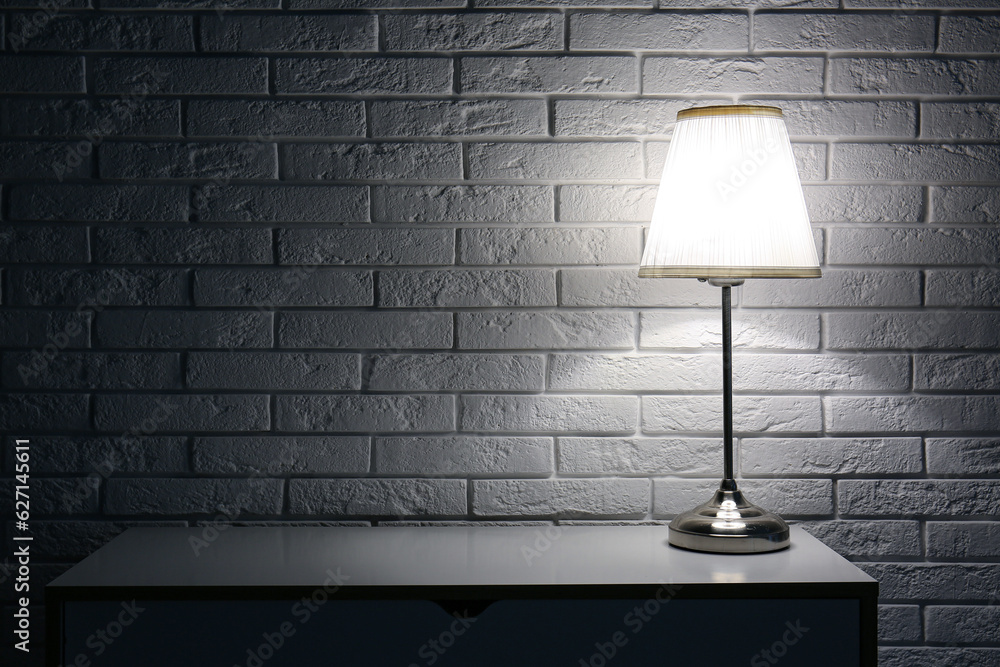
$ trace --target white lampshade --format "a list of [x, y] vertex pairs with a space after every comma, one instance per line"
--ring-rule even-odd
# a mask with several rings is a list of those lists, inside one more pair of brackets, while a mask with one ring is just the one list
[[820, 269], [804, 199], [781, 109], [765, 106], [731, 105], [694, 108], [679, 112], [662, 175], [639, 272], [640, 277], [685, 277], [727, 279], [793, 277], [803, 278], [820, 277]]

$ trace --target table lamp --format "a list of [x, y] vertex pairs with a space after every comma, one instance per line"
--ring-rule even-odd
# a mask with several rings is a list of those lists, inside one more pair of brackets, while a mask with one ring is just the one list
[[663, 170], [639, 271], [641, 278], [696, 278], [722, 288], [723, 412], [724, 463], [722, 484], [709, 501], [676, 517], [669, 526], [669, 543], [680, 548], [713, 553], [756, 553], [780, 550], [789, 546], [789, 527], [780, 517], [749, 502], [739, 490], [733, 474], [731, 288], [750, 278], [815, 278], [821, 275], [813, 237], [788, 135], [780, 108], [751, 105], [727, 105], [690, 108], [679, 112]]

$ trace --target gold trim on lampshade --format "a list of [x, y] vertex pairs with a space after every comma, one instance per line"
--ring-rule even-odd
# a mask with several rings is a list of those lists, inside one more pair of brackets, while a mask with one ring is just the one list
[[780, 108], [751, 105], [720, 105], [687, 109], [679, 112], [664, 167], [639, 272], [639, 277], [686, 277], [722, 279], [820, 277], [821, 271], [794, 158]]

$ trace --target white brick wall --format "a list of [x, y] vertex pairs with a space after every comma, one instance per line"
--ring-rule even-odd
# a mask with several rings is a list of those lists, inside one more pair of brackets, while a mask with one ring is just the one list
[[[881, 656], [884, 665], [1000, 664], [1000, 528], [1000, 46], [1000, 3], [994, 0], [220, 0], [195, 4], [74, 0], [27, 41], [0, 52], [0, 430], [34, 435], [39, 462], [40, 562], [55, 572], [129, 524], [202, 521], [226, 503], [258, 521], [463, 522], [665, 521], [707, 497], [721, 470], [720, 292], [693, 280], [639, 280], [637, 265], [676, 111], [698, 104], [746, 102], [781, 106], [792, 137], [825, 276], [818, 280], [753, 280], [733, 291], [738, 471], [751, 498], [798, 522], [882, 581]], [[65, 494], [110, 452], [121, 463], [95, 494]], [[123, 117], [113, 111], [142, 74], [156, 73], [159, 87]], [[37, 2], [4, 3], [0, 31], [17, 35]], [[68, 348], [28, 378], [18, 370], [62, 332]], [[149, 432], [122, 436], [164, 402], [177, 406]], [[53, 166], [79, 141], [89, 149], [57, 180]], [[105, 288], [100, 309], [75, 309]]]

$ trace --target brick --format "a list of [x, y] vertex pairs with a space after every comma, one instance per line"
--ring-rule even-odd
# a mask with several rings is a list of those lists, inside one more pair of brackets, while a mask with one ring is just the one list
[[793, 137], [815, 137], [828, 136], [837, 138], [850, 137], [901, 137], [912, 138], [916, 135], [917, 123], [917, 104], [901, 101], [788, 100], [752, 99], [741, 99], [741, 103], [763, 104], [780, 107], [789, 133]]
[[542, 222], [552, 221], [554, 208], [552, 188], [541, 186], [499, 186], [477, 185], [473, 186], [379, 186], [373, 188], [373, 219], [378, 222]]
[[[797, 516], [819, 516], [832, 514], [832, 483], [828, 480], [805, 480], [784, 479], [780, 480], [748, 480], [739, 482], [741, 489], [752, 502], [786, 517]], [[653, 516], [672, 516], [688, 510], [709, 500], [719, 485], [718, 480], [672, 479], [656, 479], [653, 484]]]
[[564, 7], [623, 7], [648, 8], [652, 6], [652, 0], [476, 0], [476, 7], [537, 7], [541, 6]]
[[966, 519], [976, 515], [989, 517], [1000, 498], [1000, 482], [987, 480], [841, 480], [838, 486], [839, 507], [842, 515], [871, 515], [960, 516]]
[[90, 261], [89, 239], [85, 228], [62, 226], [57, 227], [40, 225], [23, 226], [5, 225], [0, 233], [0, 261], [7, 263], [85, 263]]
[[995, 140], [1000, 139], [1000, 104], [987, 102], [969, 102], [963, 103], [937, 102], [921, 104], [921, 137], [947, 140], [962, 139], [978, 139]]
[[773, 13], [758, 13], [754, 15], [754, 49], [766, 51], [827, 51], [834, 50], [857, 51], [933, 51], [935, 47], [935, 22], [932, 16], [917, 15], [853, 13], [805, 14], [777, 12]]
[[873, 559], [918, 557], [922, 555], [921, 548], [920, 523], [915, 521], [882, 520], [876, 521], [854, 520], [835, 520], [804, 522], [799, 524], [808, 532], [845, 557], [857, 559]]
[[642, 249], [642, 230], [636, 227], [586, 228], [515, 228], [506, 227], [461, 230], [459, 250], [462, 264], [480, 265], [591, 264], [638, 264]]
[[356, 390], [361, 388], [359, 356], [350, 354], [253, 352], [190, 352], [185, 366], [187, 387], [198, 389], [320, 390]]
[[175, 353], [129, 353], [75, 352], [63, 351], [45, 365], [39, 373], [32, 366], [33, 354], [28, 352], [5, 352], [3, 359], [3, 383], [5, 387], [63, 390], [82, 389], [181, 389], [180, 357]]
[[194, 297], [196, 305], [247, 306], [368, 306], [373, 304], [373, 285], [371, 273], [364, 271], [348, 271], [307, 266], [298, 268], [269, 270], [217, 269], [202, 269], [197, 271], [194, 277]]
[[386, 348], [393, 349], [422, 348], [431, 349], [452, 347], [452, 315], [448, 313], [389, 312], [315, 313], [281, 313], [278, 329], [279, 345], [286, 348]]
[[699, 59], [683, 57], [651, 57], [643, 60], [643, 93], [695, 93], [699, 94], [728, 93], [816, 93], [823, 89], [823, 58], [783, 58], [777, 57], [709, 58]]
[[635, 321], [632, 313], [615, 311], [563, 312], [532, 312], [501, 311], [482, 313], [457, 313], [457, 346], [463, 349], [632, 349], [634, 342]]
[[642, 479], [619, 479], [553, 480], [479, 480], [473, 482], [473, 513], [477, 516], [550, 516], [562, 518], [597, 516], [622, 517], [645, 517], [649, 501], [649, 481]]
[[371, 15], [347, 15], [343, 14], [325, 15], [284, 15], [248, 16], [215, 14], [203, 17], [200, 24], [201, 47], [206, 51], [239, 52], [328, 51], [377, 51], [376, 17]]
[[[908, 355], [895, 355], [853, 354], [847, 355], [825, 354], [806, 355], [802, 354], [748, 354], [736, 356], [734, 360], [734, 385], [737, 391], [836, 391], [881, 390], [904, 391], [910, 387], [910, 363]], [[703, 385], [720, 389], [714, 380], [710, 380]]]
[[994, 354], [923, 354], [914, 356], [914, 390], [941, 390], [954, 391], [958, 390], [991, 391], [996, 387], [996, 378], [1000, 376], [1000, 355]]
[[824, 410], [827, 430], [835, 432], [855, 432], [916, 433], [924, 431], [953, 431], [984, 432], [995, 431], [1000, 425], [1000, 396], [888, 396], [884, 397], [828, 397], [824, 399]]
[[386, 50], [393, 51], [548, 50], [561, 50], [563, 46], [563, 20], [561, 15], [549, 13], [477, 13], [473, 14], [388, 14], [383, 17], [384, 43]]
[[[920, 279], [917, 271], [891, 270], [824, 269], [822, 277], [818, 279], [789, 281], [778, 279], [749, 280], [741, 289], [740, 300], [742, 306], [753, 307], [853, 307], [920, 306]], [[847, 230], [836, 229], [838, 243]], [[836, 258], [842, 261], [847, 259], [838, 251]], [[843, 315], [830, 313], [831, 318]]]
[[648, 222], [651, 218], [657, 188], [653, 186], [623, 185], [565, 185], [559, 187], [559, 217], [561, 221], [613, 222], [626, 221]]
[[94, 395], [94, 422], [96, 429], [101, 431], [155, 433], [178, 433], [186, 435], [191, 431], [262, 431], [270, 428], [270, 413], [267, 395], [209, 394], [132, 394], [110, 395]]
[[84, 62], [82, 57], [75, 56], [0, 55], [0, 71], [5, 72], [0, 84], [0, 93], [35, 93], [39, 92], [58, 93], [77, 93], [85, 91]]
[[878, 638], [880, 642], [889, 643], [916, 643], [922, 639], [922, 619], [919, 605], [878, 605]]
[[715, 380], [721, 376], [721, 359], [717, 356], [698, 355], [628, 354], [604, 355], [576, 354], [554, 354], [549, 359], [548, 387], [555, 390], [662, 391], [692, 391], [717, 389]]
[[911, 600], [923, 602], [929, 600], [988, 600], [997, 590], [1000, 583], [1000, 564], [971, 565], [934, 563], [864, 563], [860, 568], [879, 581], [879, 593], [882, 600]]
[[363, 102], [348, 100], [242, 100], [193, 100], [188, 104], [187, 127], [189, 136], [248, 136], [265, 137], [288, 136], [365, 136], [365, 114]]
[[58, 11], [47, 16], [47, 20], [43, 22], [37, 20], [35, 15], [28, 13], [14, 14], [10, 23], [11, 32], [18, 37], [10, 42], [16, 49], [78, 52], [85, 51], [169, 51], [174, 52], [195, 51], [191, 16], [176, 15], [78, 14], [60, 15]]
[[382, 516], [428, 516], [443, 515], [464, 516], [467, 511], [466, 480], [381, 479], [294, 479], [289, 482], [289, 511], [292, 515], [357, 516], [363, 517]]
[[[749, 433], [778, 433], [819, 432], [822, 426], [820, 399], [810, 397], [737, 396], [734, 399], [733, 417], [735, 431]], [[721, 430], [723, 418], [721, 396], [713, 395], [698, 396], [642, 396], [642, 431], [648, 434], [668, 433], [680, 431], [693, 432], [717, 432]]]
[[193, 212], [200, 222], [226, 222], [231, 221], [264, 222], [367, 222], [369, 217], [368, 189], [363, 186], [237, 186], [217, 184], [213, 182], [195, 189], [193, 195]]
[[1000, 555], [1000, 523], [992, 521], [985, 522], [971, 521], [947, 522], [927, 522], [927, 558], [950, 560], [995, 558]]
[[79, 312], [70, 312], [27, 310], [16, 310], [6, 307], [0, 314], [0, 348], [41, 348], [51, 344], [58, 349], [90, 348], [90, 323], [92, 319], [92, 312], [88, 309], [83, 309]]
[[228, 311], [224, 312], [198, 311], [118, 310], [98, 313], [95, 323], [95, 334], [97, 342], [104, 348], [159, 348], [204, 349], [267, 348], [272, 345], [271, 327], [272, 315], [268, 313]]
[[1000, 78], [1000, 61], [971, 59], [902, 58], [835, 58], [831, 60], [830, 91], [836, 94], [882, 95], [912, 95], [916, 94], [957, 96], [970, 95], [994, 95]]
[[[762, 312], [737, 310], [732, 316], [732, 344], [735, 349], [766, 349], [815, 350], [819, 348], [820, 336], [819, 316], [815, 314], [777, 311]], [[718, 312], [647, 311], [640, 314], [639, 349], [669, 348], [686, 349], [720, 348], [722, 343], [722, 319]]]
[[213, 179], [227, 182], [234, 179], [277, 179], [277, 147], [270, 143], [187, 143], [138, 143], [108, 142], [99, 147], [100, 177], [108, 179]]
[[290, 0], [292, 8], [299, 9], [362, 9], [385, 8], [429, 8], [438, 9], [444, 7], [466, 7], [469, 0]]
[[68, 436], [43, 436], [31, 438], [31, 466], [35, 472], [45, 474], [76, 474], [109, 476], [113, 474], [133, 472], [171, 474], [186, 472], [188, 468], [186, 439], [182, 437], [155, 436], [151, 437], [131, 435], [126, 437]]
[[[555, 136], [630, 136], [671, 135], [677, 112], [694, 105], [690, 100], [605, 100], [563, 99], [554, 101]], [[707, 101], [698, 99], [698, 104], [723, 103], [724, 99]], [[566, 189], [583, 186], [566, 186]]]
[[562, 269], [560, 273], [560, 306], [604, 306], [627, 307], [678, 306], [716, 306], [721, 298], [714, 287], [692, 280], [657, 280], [639, 279], [636, 269]]
[[926, 443], [928, 472], [942, 474], [977, 475], [995, 475], [1000, 473], [1000, 440], [993, 438], [927, 438]]
[[824, 315], [824, 329], [827, 333], [827, 346], [831, 349], [991, 349], [1000, 345], [1000, 317], [993, 313], [968, 313], [951, 310], [933, 311], [921, 312], [845, 313], [830, 313]]
[[541, 391], [544, 387], [544, 372], [545, 358], [541, 355], [465, 354], [439, 354], [390, 355], [377, 354], [366, 357], [367, 390], [379, 391]]
[[997, 42], [997, 36], [1000, 31], [1000, 17], [987, 15], [965, 16], [950, 16], [946, 15], [941, 17], [939, 45], [937, 49], [938, 53], [995, 53], [1000, 52], [1000, 46]]
[[[1000, 242], [992, 230], [976, 228], [948, 228], [926, 229], [902, 228], [871, 228], [867, 229], [835, 229], [830, 232], [828, 260], [832, 263], [863, 264], [876, 264], [881, 263], [927, 265], [941, 264], [952, 265], [992, 265], [1000, 263]], [[891, 248], [891, 257], [887, 257], [874, 244], [882, 244], [881, 248]]]
[[377, 137], [468, 136], [494, 135], [499, 136], [535, 136], [547, 134], [547, 109], [544, 100], [484, 99], [464, 99], [460, 100], [408, 100], [374, 101], [371, 105], [372, 136]]
[[997, 643], [1000, 639], [1000, 608], [993, 606], [932, 605], [925, 608], [927, 642], [945, 642], [961, 644], [972, 644]]
[[283, 58], [275, 60], [275, 86], [278, 93], [339, 94], [450, 94], [452, 90], [452, 62], [450, 58], [419, 58], [373, 57], [367, 58]]
[[[45, 517], [63, 515], [96, 514], [99, 507], [98, 488], [100, 484], [100, 478], [36, 478], [31, 480], [30, 498], [31, 516], [34, 521], [40, 516]], [[4, 491], [4, 501], [13, 508], [14, 490]], [[33, 569], [37, 572], [37, 565]]]
[[5, 141], [0, 143], [0, 177], [6, 180], [18, 178], [56, 180], [87, 178], [92, 175], [91, 143], [84, 141], [72, 143], [66, 142], [27, 142]]
[[124, 478], [108, 480], [105, 501], [105, 513], [113, 515], [146, 515], [215, 514], [222, 512], [231, 516], [246, 514], [256, 515], [279, 514], [282, 506], [283, 480], [277, 479], [172, 479]]
[[981, 270], [943, 270], [929, 270], [925, 272], [925, 303], [929, 306], [967, 306], [996, 307], [1000, 305], [1000, 271], [987, 269]]
[[459, 476], [505, 474], [550, 474], [553, 470], [553, 444], [551, 438], [457, 436], [453, 437], [415, 437], [377, 438], [375, 444], [375, 472], [387, 474], [434, 475], [455, 475]]
[[544, 269], [508, 269], [504, 270], [462, 270], [384, 271], [379, 274], [380, 307], [400, 308], [405, 307], [504, 307], [553, 306], [556, 300], [555, 277], [552, 271]]
[[26, 269], [10, 273], [11, 302], [20, 305], [41, 305], [87, 307], [111, 305], [137, 305], [150, 306], [185, 305], [187, 301], [187, 277], [182, 270], [167, 270], [143, 268], [129, 269], [122, 268], [105, 269]]
[[187, 0], [101, 0], [101, 8], [109, 8], [152, 9], [160, 11], [177, 9], [186, 11], [197, 10], [224, 12], [259, 9], [279, 9], [280, 0], [200, 0], [194, 4]]
[[916, 186], [864, 185], [846, 185], [805, 184], [803, 190], [810, 218], [813, 222], [835, 221], [860, 222], [922, 222], [925, 216], [924, 203], [924, 188]]
[[246, 436], [242, 437], [221, 437], [195, 438], [193, 446], [193, 467], [196, 472], [210, 474], [239, 474], [262, 475], [298, 473], [313, 474], [340, 474], [365, 473], [369, 472], [370, 448], [369, 438], [360, 436], [327, 436], [305, 437], [270, 436]]
[[9, 101], [7, 109], [8, 119], [8, 134], [12, 136], [91, 136], [108, 137], [131, 136], [153, 136], [180, 137], [180, 102], [176, 100], [141, 100], [130, 98], [104, 99], [79, 99], [69, 98], [39, 99], [23, 98]]
[[722, 444], [720, 440], [705, 438], [623, 438], [563, 437], [559, 439], [558, 456], [559, 474], [668, 475], [710, 475], [718, 470]]
[[271, 232], [266, 229], [227, 228], [223, 229], [176, 227], [105, 227], [96, 229], [94, 253], [96, 262], [115, 264], [268, 264], [272, 263]]
[[475, 179], [543, 179], [640, 178], [642, 166], [639, 144], [634, 142], [606, 143], [575, 142], [571, 143], [507, 143], [473, 144], [468, 148], [469, 176]]
[[141, 91], [176, 95], [199, 94], [225, 94], [268, 93], [267, 62], [265, 58], [145, 57], [100, 57], [94, 59], [94, 85], [97, 92], [104, 94], [134, 92], [139, 81], [145, 79], [139, 86]]
[[934, 222], [948, 222], [993, 223], [1000, 215], [1000, 188], [988, 187], [943, 186], [945, 187], [931, 187], [931, 204]]
[[462, 163], [461, 146], [456, 143], [363, 143], [337, 144], [324, 143], [320, 144], [287, 144], [281, 147], [286, 179], [299, 180], [319, 179], [332, 180], [458, 179], [462, 177]]
[[832, 177], [836, 179], [909, 181], [924, 180], [945, 181], [1000, 180], [1000, 147], [989, 145], [954, 144], [950, 145], [906, 144], [837, 144], [834, 148], [832, 166]]
[[581, 13], [570, 15], [570, 48], [582, 50], [625, 50], [746, 51], [748, 43], [749, 21], [745, 15], [724, 13], [706, 14], [639, 14]]
[[[186, 221], [188, 209], [188, 188], [184, 186], [165, 185], [89, 184], [33, 185], [14, 186], [9, 192], [10, 218], [16, 220], [52, 220], [95, 221], [99, 222], [141, 220], [157, 222], [162, 221]], [[73, 207], [66, 207], [67, 201], [73, 201]]]
[[7, 431], [19, 431], [23, 432], [44, 430], [56, 424], [65, 429], [89, 429], [88, 414], [88, 396], [80, 394], [59, 394], [21, 393], [0, 395], [0, 428]]
[[721, 8], [725, 9], [738, 8], [753, 8], [788, 7], [797, 9], [814, 8], [836, 8], [840, 7], [839, 0], [708, 0], [659, 0], [659, 7], [664, 8]]
[[290, 396], [277, 396], [276, 428], [282, 431], [333, 431], [366, 433], [375, 432], [436, 432], [453, 430], [455, 423], [454, 397], [445, 395], [364, 395]]
[[[914, 647], [910, 648], [887, 648], [879, 649], [878, 657], [880, 665], [884, 667], [935, 667], [941, 665], [948, 665], [954, 667], [988, 667], [1000, 659], [1000, 649], [986, 648], [967, 648], [957, 647], [935, 648]], [[957, 0], [962, 6], [974, 4], [977, 0]], [[940, 0], [935, 4], [945, 4], [948, 0]]]
[[923, 472], [923, 447], [919, 438], [814, 438], [804, 439], [746, 438], [740, 441], [740, 469], [745, 476], [793, 475], [891, 475]]
[[451, 265], [454, 261], [455, 231], [445, 229], [388, 229], [384, 228], [368, 229], [307, 229], [298, 228], [278, 230], [279, 263], [287, 264], [365, 265], [369, 264], [388, 265], [412, 264], [417, 265]]
[[637, 404], [635, 397], [619, 396], [550, 396], [481, 395], [462, 397], [461, 430], [496, 432], [592, 432], [599, 433], [632, 432], [636, 426]]
[[551, 93], [566, 94], [630, 92], [638, 92], [636, 75], [638, 64], [636, 58], [623, 56], [540, 56], [508, 57], [467, 57], [460, 59], [462, 93]]

